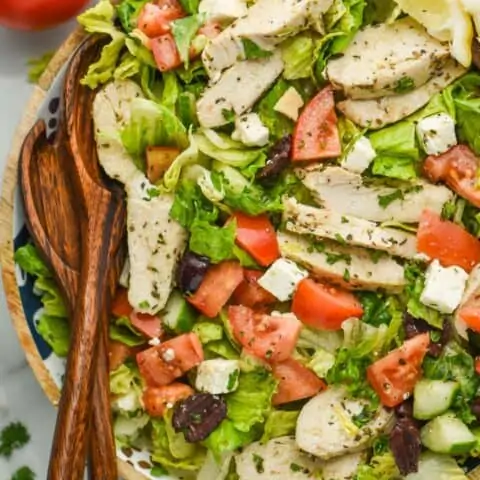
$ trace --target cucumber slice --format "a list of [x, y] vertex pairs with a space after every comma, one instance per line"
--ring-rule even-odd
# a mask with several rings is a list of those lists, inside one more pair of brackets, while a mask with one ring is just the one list
[[196, 321], [197, 315], [193, 308], [183, 297], [178, 291], [174, 291], [170, 297], [163, 313], [163, 324], [169, 329], [178, 334], [191, 331]]
[[437, 417], [431, 421], [421, 429], [421, 438], [423, 445], [433, 452], [455, 455], [461, 455], [466, 454], [475, 446], [477, 442], [476, 438], [473, 434], [463, 422], [457, 418], [451, 413], [447, 413]]
[[452, 381], [446, 381], [422, 379], [416, 385], [414, 391], [414, 406], [413, 414], [415, 418], [422, 420], [429, 420], [438, 416], [446, 412], [450, 407], [459, 389], [459, 383]]

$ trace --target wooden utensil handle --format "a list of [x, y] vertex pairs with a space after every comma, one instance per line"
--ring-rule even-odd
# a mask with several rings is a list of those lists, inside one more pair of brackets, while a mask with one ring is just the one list
[[82, 243], [83, 256], [78, 298], [75, 310], [70, 348], [52, 448], [48, 473], [48, 480], [82, 480], [85, 469], [88, 429], [92, 410], [92, 397], [95, 369], [95, 359], [102, 315], [102, 310], [106, 305], [110, 265], [113, 259], [110, 246], [113, 228], [112, 224], [113, 216], [109, 211], [108, 199], [98, 195], [97, 213], [87, 212], [88, 224]]

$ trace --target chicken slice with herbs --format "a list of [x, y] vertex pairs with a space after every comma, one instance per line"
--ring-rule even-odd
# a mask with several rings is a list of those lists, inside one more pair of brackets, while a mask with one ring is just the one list
[[349, 119], [358, 125], [364, 128], [368, 128], [373, 130], [382, 128], [387, 125], [395, 123], [407, 117], [423, 107], [429, 102], [434, 95], [442, 91], [450, 84], [462, 75], [466, 73], [466, 69], [452, 59], [444, 67], [440, 75], [432, 79], [420, 87], [410, 92], [393, 96], [387, 96], [377, 99], [358, 100], [348, 99], [338, 103], [337, 108]]
[[369, 403], [365, 400], [348, 398], [346, 391], [342, 387], [332, 386], [308, 402], [302, 409], [297, 422], [296, 433], [296, 441], [300, 449], [324, 460], [328, 460], [347, 454], [361, 451], [368, 447], [375, 438], [389, 428], [394, 417], [393, 413], [380, 406], [373, 414], [369, 422], [360, 427], [356, 426], [354, 422], [354, 417], [362, 413]]
[[349, 289], [355, 289], [374, 290], [383, 289], [390, 292], [400, 292], [405, 287], [404, 268], [386, 254], [379, 257], [373, 253], [361, 248], [344, 246], [325, 241], [315, 244], [308, 238], [280, 231], [277, 236], [282, 256], [294, 261], [308, 270], [312, 275], [320, 280], [325, 280]]
[[353, 99], [368, 99], [405, 93], [420, 87], [433, 78], [441, 75], [444, 64], [450, 57], [449, 47], [447, 43], [442, 43], [430, 36], [424, 28], [409, 16], [389, 24], [381, 24], [367, 27], [356, 35], [349, 46], [340, 58], [331, 60], [327, 66], [327, 75], [334, 88], [343, 91], [345, 95]]
[[418, 181], [397, 187], [368, 183], [358, 174], [336, 166], [323, 167], [322, 165], [295, 170], [297, 174], [304, 184], [310, 191], [315, 201], [322, 207], [333, 211], [341, 215], [353, 216], [376, 222], [382, 222], [393, 221], [403, 223], [418, 223], [422, 214], [425, 209], [441, 214], [444, 205], [453, 198], [453, 192], [441, 185], [433, 185], [427, 182]]
[[411, 259], [415, 258], [417, 252], [415, 235], [404, 231], [391, 228], [386, 228], [379, 226], [373, 222], [355, 217], [342, 215], [333, 210], [321, 209], [298, 203], [293, 197], [284, 201], [284, 208], [283, 219], [286, 224], [286, 229], [294, 233], [307, 235], [334, 240], [351, 245], [384, 251], [391, 255]]
[[322, 480], [355, 480], [358, 468], [365, 459], [367, 455], [366, 452], [356, 452], [331, 459], [325, 462], [324, 463], [321, 470], [322, 476]]

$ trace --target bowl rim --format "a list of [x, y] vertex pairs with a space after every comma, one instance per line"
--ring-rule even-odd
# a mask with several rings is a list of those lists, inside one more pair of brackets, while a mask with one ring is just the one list
[[[33, 88], [30, 98], [25, 106], [22, 117], [15, 131], [4, 170], [0, 201], [0, 262], [2, 269], [3, 287], [12, 324], [16, 332], [27, 360], [38, 382], [52, 405], [57, 408], [60, 397], [60, 392], [39, 353], [25, 316], [15, 272], [13, 227], [14, 223], [14, 205], [15, 193], [18, 186], [18, 168], [19, 156], [23, 141], [34, 124], [40, 107], [44, 101], [52, 84], [60, 70], [69, 59], [71, 55], [88, 34], [81, 27], [77, 27], [67, 38], [58, 49], [37, 83]], [[117, 458], [119, 475], [126, 480], [145, 480], [145, 476], [135, 470], [131, 465]]]

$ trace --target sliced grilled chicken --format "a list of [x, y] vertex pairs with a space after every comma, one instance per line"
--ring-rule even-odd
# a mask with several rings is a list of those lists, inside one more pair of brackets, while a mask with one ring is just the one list
[[366, 452], [356, 452], [358, 453], [353, 453], [334, 458], [325, 462], [324, 463], [322, 469], [322, 480], [355, 480], [359, 465], [366, 459]]
[[272, 56], [265, 59], [244, 61], [239, 62], [225, 72], [217, 83], [207, 89], [197, 104], [197, 111], [200, 124], [207, 128], [215, 128], [226, 124], [230, 121], [229, 112], [240, 115], [247, 111], [275, 81], [282, 72], [284, 66], [280, 52], [276, 51]]
[[360, 414], [368, 403], [359, 399], [349, 399], [344, 389], [337, 386], [331, 386], [308, 402], [302, 409], [297, 422], [296, 433], [296, 441], [300, 449], [316, 456], [323, 460], [327, 460], [347, 454], [361, 451], [368, 447], [372, 441], [390, 427], [394, 413], [380, 407], [370, 422], [359, 428], [353, 422], [353, 416]]
[[440, 75], [435, 77], [420, 87], [408, 93], [391, 96], [386, 96], [378, 99], [360, 100], [348, 99], [337, 104], [337, 107], [345, 116], [358, 125], [365, 128], [378, 129], [390, 124], [395, 123], [409, 116], [427, 104], [434, 95], [440, 92], [451, 83], [465, 73], [465, 69], [453, 60], [449, 60], [445, 65]]
[[319, 477], [316, 475], [319, 471], [320, 463], [309, 456], [300, 450], [297, 445], [294, 438], [285, 436], [271, 440], [264, 445], [259, 442], [255, 442], [244, 449], [241, 453], [236, 456], [236, 469], [240, 480], [312, 480]]
[[355, 217], [343, 215], [332, 210], [316, 208], [298, 203], [293, 197], [284, 201], [284, 210], [283, 219], [286, 223], [286, 229], [294, 233], [307, 235], [339, 241], [346, 244], [384, 251], [392, 255], [412, 259], [416, 256], [416, 236], [407, 232], [391, 228], [382, 228], [373, 222]]
[[321, 280], [329, 281], [346, 288], [371, 290], [384, 289], [391, 292], [398, 292], [402, 290], [405, 284], [403, 267], [390, 257], [386, 256], [379, 258], [374, 258], [367, 250], [354, 247], [340, 246], [327, 241], [322, 242], [320, 251], [309, 239], [302, 236], [280, 231], [277, 235], [282, 256], [294, 261], [310, 271], [313, 276]]
[[423, 27], [410, 17], [406, 17], [389, 24], [383, 24], [367, 27], [356, 35], [342, 57], [330, 61], [327, 66], [327, 76], [335, 88], [343, 91], [346, 96], [355, 99], [367, 99], [399, 94], [408, 92], [423, 85], [431, 79], [441, 74], [443, 66], [450, 57], [449, 46], [431, 37]]
[[349, 171], [340, 167], [332, 166], [325, 168], [321, 166], [315, 166], [296, 170], [297, 175], [301, 178], [304, 184], [311, 192], [316, 202], [322, 207], [333, 211], [341, 215], [348, 215], [376, 222], [393, 221], [407, 223], [418, 223], [422, 213], [426, 208], [440, 214], [445, 203], [453, 198], [453, 193], [447, 188], [441, 185], [433, 185], [427, 182], [419, 181], [398, 187], [392, 187], [383, 185], [367, 184], [361, 175]]

